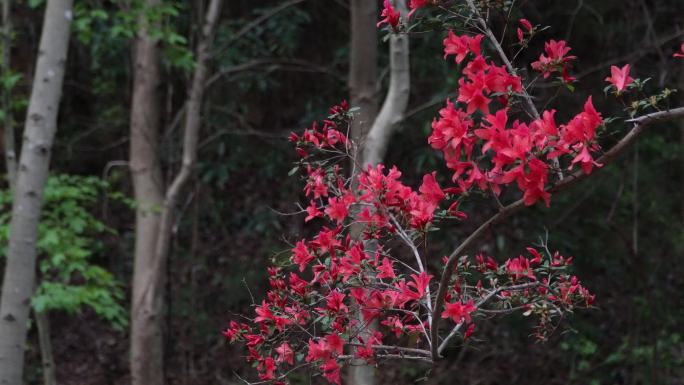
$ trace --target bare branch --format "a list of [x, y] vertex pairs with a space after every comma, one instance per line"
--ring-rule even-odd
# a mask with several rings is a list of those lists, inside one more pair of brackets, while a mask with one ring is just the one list
[[[538, 286], [541, 284], [538, 282], [532, 282], [523, 284], [504, 287], [500, 287], [490, 292], [484, 297], [475, 304], [475, 307], [478, 308], [483, 305], [487, 302], [497, 294], [503, 291], [518, 291]], [[438, 352], [440, 355], [448, 345], [451, 338], [453, 338], [463, 325], [465, 323], [462, 321], [456, 325], [442, 342], [439, 346]]]

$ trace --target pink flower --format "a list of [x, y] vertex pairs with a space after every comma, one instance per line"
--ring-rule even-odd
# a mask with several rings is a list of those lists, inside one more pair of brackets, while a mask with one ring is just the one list
[[285, 342], [277, 348], [274, 350], [278, 353], [278, 357], [277, 362], [286, 362], [291, 365], [295, 364], [294, 363], [294, 353], [293, 351], [287, 342]]
[[628, 85], [632, 84], [634, 79], [630, 77], [630, 66], [631, 65], [627, 64], [621, 68], [615, 66], [611, 66], [611, 76], [606, 78], [605, 80], [613, 85], [616, 89], [618, 94], [624, 91]]
[[564, 80], [568, 78], [567, 71], [567, 66], [570, 61], [576, 59], [576, 56], [567, 56], [571, 48], [567, 46], [566, 42], [562, 40], [559, 41], [552, 40], [545, 42], [545, 54], [540, 55], [539, 60], [531, 64], [532, 68], [543, 73], [544, 78], [548, 78], [549, 75], [554, 72], [562, 72]]
[[389, 0], [384, 0], [384, 8], [381, 14], [382, 19], [377, 23], [377, 28], [384, 24], [388, 24], [394, 29], [396, 30], [399, 24], [401, 15], [392, 5]]
[[680, 51], [673, 54], [673, 57], [682, 58], [684, 58], [684, 43], [682, 43], [680, 47]]
[[531, 32], [533, 30], [533, 26], [532, 25], [527, 19], [523, 18], [519, 20], [519, 23], [529, 32]]
[[412, 14], [420, 8], [424, 7], [428, 4], [429, 0], [410, 0], [409, 6], [410, 12], [409, 11], [408, 17], [410, 18]]

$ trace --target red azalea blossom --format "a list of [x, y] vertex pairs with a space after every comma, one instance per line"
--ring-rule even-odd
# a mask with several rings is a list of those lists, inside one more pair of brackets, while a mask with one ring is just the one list
[[299, 266], [299, 270], [303, 272], [306, 267], [315, 257], [311, 254], [307, 248], [304, 240], [298, 242], [293, 250], [293, 262]]
[[317, 217], [323, 217], [323, 212], [319, 209], [314, 200], [310, 200], [310, 205], [306, 208], [307, 216], [305, 219], [305, 222], [310, 222], [308, 221], [312, 220]]
[[620, 68], [616, 66], [611, 66], [611, 76], [604, 79], [615, 87], [618, 94], [624, 91], [628, 85], [632, 84], [634, 79], [630, 77], [630, 66], [631, 65], [627, 64]]
[[680, 51], [673, 54], [673, 57], [680, 58], [684, 58], [684, 43], [682, 43], [680, 47]]
[[443, 40], [444, 50], [444, 55], [445, 59], [449, 55], [456, 55], [455, 60], [459, 65], [466, 57], [471, 52], [476, 55], [480, 55], [481, 50], [480, 47], [481, 41], [484, 36], [479, 34], [472, 37], [465, 35], [459, 36], [455, 35], [452, 31], [448, 31], [448, 36]]
[[519, 21], [520, 24], [529, 32], [530, 32], [533, 30], [533, 26], [532, 25], [527, 19], [523, 18], [522, 17]]
[[[554, 72], [563, 72], [567, 71], [567, 64], [576, 58], [576, 56], [567, 56], [571, 48], [567, 46], [566, 42], [562, 40], [558, 41], [554, 40], [550, 40], [545, 43], [545, 51], [546, 55], [541, 54], [538, 61], [532, 63], [532, 68], [543, 73], [544, 78], [548, 78], [549, 75]], [[568, 76], [565, 72], [564, 78]]]
[[401, 16], [399, 12], [393, 7], [389, 0], [384, 0], [384, 8], [381, 14], [382, 19], [377, 23], [378, 28], [379, 27], [384, 24], [390, 25], [394, 29], [396, 30], [400, 22], [400, 18]]
[[466, 303], [462, 303], [459, 301], [452, 303], [445, 303], [445, 309], [442, 314], [442, 318], [451, 318], [454, 323], [458, 324], [464, 321], [467, 322], [471, 322], [471, 313], [477, 310], [472, 299]]
[[275, 349], [276, 353], [278, 353], [278, 357], [277, 362], [285, 362], [291, 365], [294, 365], [294, 352], [291, 348], [287, 342], [282, 343], [279, 347]]
[[424, 7], [428, 4], [430, 0], [410, 0], [409, 7], [410, 11], [407, 17], [411, 17], [412, 14], [420, 8]]

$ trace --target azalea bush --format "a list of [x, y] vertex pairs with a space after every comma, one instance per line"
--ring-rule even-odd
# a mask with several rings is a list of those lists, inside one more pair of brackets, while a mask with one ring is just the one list
[[[611, 68], [605, 93], [622, 103], [634, 127], [606, 152], [601, 145], [608, 126], [617, 118], [605, 118], [595, 108], [590, 93], [582, 109], [567, 121], [556, 120], [554, 109], [538, 111], [524, 81], [481, 15], [500, 6], [469, 0], [464, 4], [444, 1], [410, 0], [410, 13], [404, 16], [387, 0], [378, 24], [390, 33], [410, 33], [437, 20], [447, 31], [443, 42], [445, 59], [454, 60], [461, 70], [456, 97], [448, 99], [433, 122], [427, 144], [440, 153], [450, 175], [427, 169], [419, 186], [406, 185], [401, 179], [401, 170], [381, 164], [365, 164], [357, 156], [361, 143], [352, 143], [347, 135], [355, 112], [344, 102], [331, 108], [327, 118], [289, 137], [301, 159], [292, 173], [301, 172], [307, 202], [302, 209], [304, 221], [321, 227], [314, 237], [297, 241], [288, 256], [278, 257], [268, 271], [270, 289], [265, 298], [255, 305], [255, 316], [232, 321], [223, 334], [229, 341], [243, 343], [247, 349], [246, 359], [255, 365], [260, 382], [287, 383], [288, 374], [299, 369], [314, 370], [331, 382], [340, 384], [340, 369], [345, 365], [378, 365], [382, 360], [397, 359], [432, 363], [440, 359], [446, 348], [477, 333], [478, 320], [494, 315], [518, 312], [534, 320], [532, 335], [541, 341], [558, 328], [563, 317], [577, 308], [591, 307], [596, 298], [570, 270], [573, 258], [552, 249], [544, 242], [508, 256], [491, 256], [480, 253], [466, 254], [492, 225], [537, 202], [550, 206], [553, 194], [581, 180], [618, 155], [649, 123], [684, 116], [684, 111], [659, 111], [672, 91], [666, 89], [655, 95], [643, 95], [645, 81], [631, 78], [629, 65]], [[424, 246], [443, 221], [468, 221], [468, 213], [459, 210], [461, 203], [475, 195], [490, 196], [500, 209], [447, 255], [427, 255]], [[527, 66], [534, 75], [575, 93], [571, 66], [576, 59], [566, 41], [548, 40], [537, 60]], [[517, 23], [514, 51], [523, 49], [546, 28], [521, 18]], [[438, 14], [421, 20], [415, 11], [431, 6]], [[518, 190], [519, 200], [503, 201], [503, 190]], [[473, 33], [457, 32], [467, 28]]]

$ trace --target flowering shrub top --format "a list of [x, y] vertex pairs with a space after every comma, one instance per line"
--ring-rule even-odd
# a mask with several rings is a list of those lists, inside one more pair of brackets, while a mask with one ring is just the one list
[[[270, 289], [261, 303], [255, 305], [255, 315], [250, 322], [232, 321], [223, 334], [230, 341], [244, 344], [262, 382], [287, 383], [287, 374], [299, 368], [314, 369], [331, 383], [340, 384], [340, 368], [348, 362], [374, 364], [386, 359], [403, 359], [430, 362], [436, 361], [454, 338], [468, 339], [475, 331], [478, 320], [492, 313], [520, 312], [537, 320], [532, 335], [542, 340], [557, 327], [560, 317], [578, 306], [590, 307], [595, 298], [568, 269], [573, 259], [551, 251], [545, 246], [529, 247], [521, 254], [502, 261], [488, 255], [436, 257], [421, 254], [419, 247], [440, 221], [468, 219], [458, 204], [476, 189], [496, 197], [507, 187], [520, 190], [524, 206], [542, 201], [550, 206], [550, 188], [563, 179], [563, 171], [588, 174], [601, 165], [596, 160], [601, 149], [596, 137], [605, 123], [589, 95], [582, 110], [566, 122], [557, 122], [554, 109], [537, 112], [519, 77], [505, 57], [500, 65], [487, 55], [485, 34], [456, 34], [450, 30], [443, 42], [445, 58], [453, 58], [461, 68], [457, 97], [448, 99], [433, 122], [428, 144], [440, 152], [451, 174], [443, 186], [434, 170], [425, 174], [419, 187], [403, 184], [400, 170], [382, 164], [365, 165], [354, 156], [355, 145], [345, 135], [354, 116], [345, 102], [331, 108], [328, 118], [289, 138], [301, 158], [297, 168], [303, 172], [303, 192], [307, 199], [304, 222], [320, 223], [320, 229], [313, 238], [297, 240], [288, 256], [268, 269]], [[557, 72], [562, 83], [572, 83], [568, 65], [575, 59], [565, 41], [550, 40], [532, 68], [546, 78]], [[629, 76], [630, 65], [612, 68], [608, 89], [620, 94], [640, 84]], [[378, 26], [385, 25], [392, 31], [404, 30], [400, 13], [386, 0]], [[524, 18], [517, 33], [521, 44], [535, 34], [537, 28]], [[435, 1], [411, 1], [411, 13]], [[522, 119], [518, 106], [527, 101], [529, 119]], [[342, 170], [352, 160], [351, 178]], [[442, 269], [432, 269], [441, 262]]]

